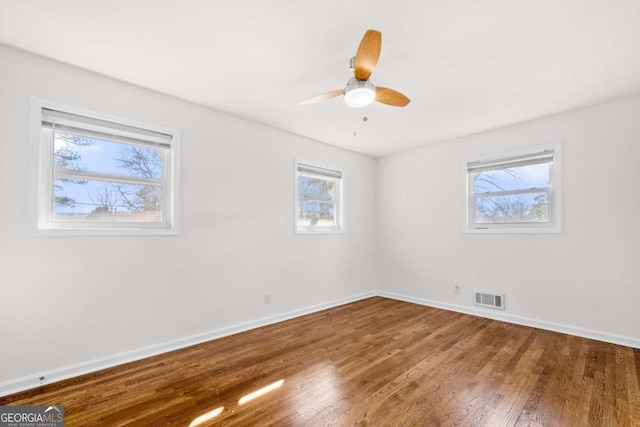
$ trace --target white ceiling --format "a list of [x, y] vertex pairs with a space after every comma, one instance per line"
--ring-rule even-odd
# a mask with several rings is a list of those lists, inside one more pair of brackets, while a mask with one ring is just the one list
[[[224, 1], [198, 0], [0, 0], [0, 42], [287, 131], [376, 157], [522, 121], [640, 93], [640, 0], [452, 0], [448, 1], [386, 0], [246, 0]], [[371, 80], [376, 84], [398, 90], [413, 99], [405, 109], [376, 104], [356, 111], [345, 106], [341, 98], [302, 108], [298, 102], [317, 93], [342, 88], [351, 74], [348, 65], [364, 32], [370, 28], [383, 32], [381, 57]]]

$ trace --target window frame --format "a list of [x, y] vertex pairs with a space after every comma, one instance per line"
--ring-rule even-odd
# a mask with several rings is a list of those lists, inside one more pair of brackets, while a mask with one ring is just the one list
[[[561, 178], [562, 153], [560, 142], [550, 142], [550, 143], [476, 156], [466, 159], [462, 163], [462, 180], [464, 189], [462, 196], [462, 232], [474, 234], [555, 234], [562, 233], [561, 195], [562, 191]], [[525, 222], [497, 224], [477, 223], [473, 221], [475, 217], [475, 198], [473, 172], [469, 172], [470, 164], [479, 162], [490, 164], [497, 164], [521, 159], [525, 162], [536, 157], [541, 157], [544, 153], [551, 156], [549, 186], [543, 188], [521, 189], [490, 193], [494, 195], [509, 195], [543, 193], [548, 194], [549, 216], [549, 221], [544, 223]]]
[[[344, 183], [345, 175], [343, 170], [338, 168], [314, 162], [298, 159], [294, 159], [294, 202], [293, 207], [294, 221], [294, 234], [308, 235], [309, 234], [319, 235], [340, 234], [346, 234], [344, 212]], [[313, 227], [315, 226], [301, 227], [298, 226], [298, 212], [297, 208], [299, 200], [298, 191], [299, 164], [314, 169], [323, 169], [341, 174], [337, 179], [335, 203], [334, 211], [337, 225], [334, 227]]]
[[[180, 235], [178, 187], [179, 177], [180, 131], [122, 118], [35, 97], [31, 97], [30, 103], [29, 158], [29, 167], [28, 236], [115, 236], [138, 235]], [[101, 125], [110, 124], [109, 128], [116, 129], [120, 127], [134, 128], [143, 132], [167, 135], [171, 139], [170, 146], [162, 149], [163, 176], [159, 181], [162, 192], [162, 222], [89, 222], [55, 221], [53, 207], [50, 202], [53, 198], [55, 176], [66, 170], [55, 171], [53, 166], [54, 144], [47, 144], [42, 136], [43, 132], [43, 109], [65, 114], [79, 116], [90, 121], [99, 121]], [[84, 179], [96, 179], [111, 182], [125, 181], [129, 184], [144, 185], [144, 178], [133, 178], [129, 179], [113, 175], [113, 181], [108, 180], [109, 174], [77, 171], [72, 173]], [[128, 143], [133, 146], [137, 144]]]

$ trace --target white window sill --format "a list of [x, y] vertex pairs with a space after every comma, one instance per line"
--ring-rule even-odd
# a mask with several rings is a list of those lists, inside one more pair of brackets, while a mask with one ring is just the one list
[[480, 229], [465, 228], [461, 231], [465, 234], [558, 234], [562, 233], [562, 229], [558, 227], [550, 227], [528, 228], [524, 227], [514, 228], [509, 228], [491, 227], [489, 228], [478, 228]]
[[296, 230], [295, 229], [294, 234], [303, 235], [335, 235], [346, 234], [346, 230]]

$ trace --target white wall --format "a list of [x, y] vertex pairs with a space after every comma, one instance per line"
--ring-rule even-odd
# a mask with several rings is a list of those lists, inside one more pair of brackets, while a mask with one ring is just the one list
[[[377, 257], [379, 290], [414, 300], [464, 311], [470, 309], [472, 289], [497, 291], [506, 293], [506, 315], [510, 320], [543, 321], [545, 327], [561, 326], [559, 330], [586, 329], [586, 335], [594, 336], [596, 332], [630, 338], [622, 341], [640, 344], [640, 144], [640, 97], [620, 101], [542, 119], [377, 160]], [[563, 153], [563, 233], [558, 235], [477, 235], [461, 233], [462, 161], [471, 156], [550, 142], [561, 141]], [[480, 309], [482, 313], [492, 316], [500, 313], [490, 309]], [[462, 285], [462, 295], [453, 293], [454, 284]]]
[[[0, 45], [0, 182], [4, 191], [0, 208], [0, 384], [165, 342], [363, 295], [375, 288], [385, 294], [460, 310], [472, 310], [471, 289], [492, 290], [506, 293], [507, 316], [603, 333], [603, 337], [619, 336], [640, 342], [640, 261], [640, 167], [640, 97], [547, 118], [373, 161], [372, 159], [269, 128]], [[26, 237], [28, 103], [31, 95], [130, 119], [182, 130], [182, 235], [173, 237]], [[559, 140], [563, 143], [564, 233], [557, 235], [473, 235], [461, 233], [461, 161], [470, 156]], [[348, 234], [326, 236], [293, 235], [293, 157], [335, 166], [344, 169]], [[264, 306], [263, 293], [270, 292], [274, 303]], [[462, 296], [452, 293], [454, 283], [463, 286]]]
[[[184, 337], [355, 296], [373, 290], [374, 202], [374, 159], [235, 118], [211, 110], [0, 45], [0, 181], [3, 191], [0, 207], [0, 383]], [[182, 130], [181, 196], [182, 234], [176, 237], [27, 237], [27, 161], [29, 96], [33, 96], [143, 122]], [[294, 156], [344, 169], [348, 234], [319, 236], [293, 235], [293, 178]], [[272, 293], [272, 305], [263, 304], [264, 292]]]

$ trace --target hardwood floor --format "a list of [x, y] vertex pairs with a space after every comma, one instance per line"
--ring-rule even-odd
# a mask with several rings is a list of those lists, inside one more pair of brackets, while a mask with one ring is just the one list
[[[35, 404], [65, 406], [66, 426], [195, 426], [194, 420], [223, 406], [221, 414], [198, 425], [267, 426], [640, 426], [640, 350], [382, 298], [372, 298], [332, 309], [24, 392], [0, 399], [0, 405]], [[241, 406], [239, 398], [282, 379], [283, 385]]]

